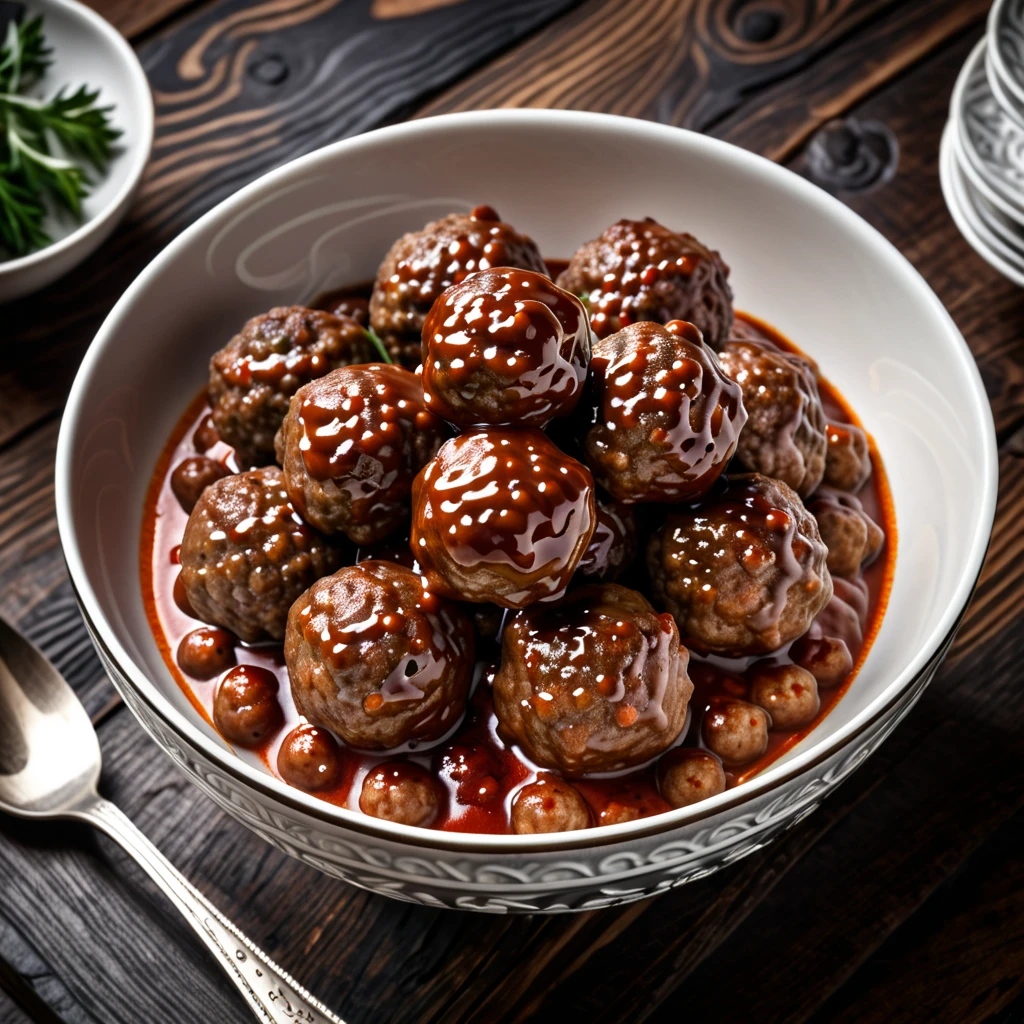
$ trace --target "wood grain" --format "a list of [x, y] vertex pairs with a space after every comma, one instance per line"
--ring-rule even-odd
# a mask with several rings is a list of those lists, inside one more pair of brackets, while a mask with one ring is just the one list
[[129, 39], [136, 37], [194, 5], [197, 0], [83, 0], [86, 4], [100, 14]]

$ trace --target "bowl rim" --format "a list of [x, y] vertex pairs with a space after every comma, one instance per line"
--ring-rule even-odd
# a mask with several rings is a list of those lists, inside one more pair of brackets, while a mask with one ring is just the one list
[[124, 126], [122, 138], [130, 137], [137, 140], [125, 145], [126, 154], [129, 158], [128, 169], [124, 182], [107, 204], [67, 235], [36, 251], [14, 259], [0, 261], [0, 277], [10, 275], [46, 262], [67, 252], [93, 233], [103, 229], [118, 213], [137, 187], [144, 172], [152, 150], [155, 128], [155, 107], [147, 76], [135, 52], [124, 36], [98, 13], [76, 0], [28, 0], [28, 5], [39, 5], [45, 17], [47, 6], [61, 9], [78, 20], [96, 35], [101, 36], [114, 47], [131, 78], [131, 86], [149, 101], [142, 103], [142, 122]]
[[[543, 853], [610, 845], [653, 834], [668, 833], [774, 791], [841, 750], [894, 707], [956, 631], [979, 575], [994, 517], [998, 469], [994, 422], [978, 368], [956, 324], [920, 274], [885, 237], [840, 201], [788, 169], [732, 144], [673, 126], [601, 113], [540, 109], [501, 109], [445, 114], [389, 126], [328, 145], [274, 169], [219, 203], [173, 240], [141, 272], [108, 315], [83, 358], [70, 392], [60, 427], [56, 460], [56, 508], [59, 533], [76, 597], [95, 643], [123, 682], [179, 738], [223, 772], [268, 799], [346, 831], [436, 850], [487, 853]], [[585, 126], [711, 153], [715, 158], [745, 167], [783, 191], [824, 212], [867, 241], [887, 267], [943, 322], [965, 385], [964, 396], [983, 426], [979, 440], [982, 453], [977, 517], [965, 567], [947, 607], [907, 665], [872, 702], [828, 739], [813, 743], [790, 761], [773, 765], [743, 785], [695, 805], [631, 822], [566, 833], [529, 836], [444, 832], [387, 822], [320, 800], [243, 761], [221, 741], [206, 735], [168, 700], [128, 654], [103, 615], [79, 551], [72, 511], [71, 480], [74, 448], [85, 395], [100, 357], [135, 298], [207, 227], [233, 215], [292, 176], [332, 162], [339, 155], [371, 151], [382, 140], [428, 137], [438, 131], [471, 131], [499, 123], [518, 128], [541, 126], [566, 130]]]

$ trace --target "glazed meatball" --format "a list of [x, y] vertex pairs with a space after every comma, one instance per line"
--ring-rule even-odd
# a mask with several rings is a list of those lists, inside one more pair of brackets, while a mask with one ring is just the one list
[[436, 740], [449, 731], [463, 713], [473, 666], [473, 632], [471, 623], [455, 606], [427, 591], [422, 577], [396, 563], [369, 560], [345, 568], [316, 582], [290, 609], [284, 651], [294, 700], [299, 713], [315, 724], [329, 728], [351, 746], [367, 749], [390, 749], [409, 742]]
[[359, 799], [359, 807], [365, 813], [374, 817], [403, 824], [424, 827], [430, 825], [437, 815], [439, 802], [437, 788], [430, 773], [417, 764], [404, 762], [387, 762], [372, 769], [364, 780]]
[[417, 478], [413, 490], [412, 550], [436, 592], [474, 603], [491, 603], [518, 610], [538, 600], [556, 597], [565, 590], [592, 537], [596, 517], [593, 481], [587, 468], [562, 453], [540, 431], [493, 429], [464, 434], [446, 442]]
[[369, 299], [363, 295], [347, 291], [341, 291], [332, 293], [318, 301], [317, 308], [323, 309], [337, 316], [349, 317], [365, 328], [369, 323]]
[[188, 604], [199, 618], [232, 631], [245, 642], [284, 638], [288, 610], [293, 601], [317, 579], [336, 569], [340, 556], [337, 548], [300, 518], [288, 498], [281, 471], [274, 466], [225, 477], [206, 488], [188, 519], [180, 549], [181, 581]]
[[821, 709], [816, 678], [807, 670], [795, 664], [765, 665], [754, 665], [750, 673], [750, 701], [770, 713], [773, 729], [792, 730], [809, 724]]
[[853, 668], [853, 659], [847, 644], [841, 639], [826, 637], [813, 637], [805, 635], [794, 642], [790, 648], [790, 656], [796, 664], [807, 670], [822, 688], [830, 688], [840, 685], [849, 675]]
[[828, 550], [827, 566], [833, 576], [851, 578], [856, 577], [862, 567], [875, 559], [884, 544], [884, 533], [865, 511], [860, 501], [852, 494], [821, 487], [807, 508], [816, 518], [820, 534]]
[[828, 604], [834, 588], [826, 564], [827, 551], [814, 520], [788, 485], [758, 474], [732, 477], [725, 489], [689, 511], [671, 514], [648, 546], [648, 568], [654, 594], [675, 617], [683, 642], [703, 652], [737, 656], [770, 653], [806, 632], [815, 616]]
[[609, 227], [600, 237], [580, 247], [558, 280], [560, 286], [588, 301], [594, 332], [602, 338], [643, 320], [664, 324], [677, 319], [694, 323], [702, 333], [707, 344], [716, 350], [727, 339], [733, 320], [732, 293], [728, 283], [729, 269], [716, 251], [711, 251], [690, 234], [673, 232], [650, 218], [641, 221], [621, 220]]
[[658, 615], [641, 594], [616, 584], [597, 584], [580, 587], [556, 603], [541, 603], [518, 613], [504, 628], [500, 668], [493, 681], [494, 704], [501, 732], [519, 744], [534, 763], [571, 776], [619, 770], [646, 762], [672, 745], [685, 725], [687, 704], [693, 688], [687, 672], [689, 652], [680, 645], [678, 631], [670, 615]]
[[277, 697], [279, 684], [276, 675], [267, 668], [246, 664], [231, 669], [221, 680], [214, 695], [213, 718], [218, 731], [230, 742], [249, 749], [258, 747], [283, 725], [283, 713]]
[[209, 393], [212, 419], [221, 439], [234, 448], [239, 462], [243, 467], [274, 462], [274, 437], [289, 407], [290, 398], [303, 384], [338, 367], [372, 360], [377, 353], [365, 330], [353, 320], [323, 311], [296, 306], [275, 308], [248, 321], [234, 338], [210, 360]]
[[735, 453], [750, 470], [781, 480], [803, 497], [812, 493], [822, 480], [825, 468], [826, 446], [826, 423], [814, 373], [807, 361], [752, 341], [730, 341], [723, 346], [719, 359], [724, 372], [741, 386], [748, 418]]
[[179, 644], [176, 657], [178, 666], [182, 671], [196, 679], [207, 680], [222, 673], [236, 663], [235, 638], [226, 630], [216, 627], [201, 627], [186, 634]]
[[419, 377], [399, 367], [377, 363], [342, 368], [305, 385], [295, 394], [276, 441], [289, 495], [306, 520], [326, 534], [343, 533], [356, 544], [371, 544], [408, 522], [409, 500], [414, 475], [432, 458], [443, 440], [443, 423], [425, 409]]
[[870, 478], [872, 467], [869, 444], [866, 433], [859, 427], [852, 424], [838, 424], [830, 423], [826, 425], [827, 448], [824, 482], [837, 489], [852, 492], [858, 491]]
[[170, 480], [171, 489], [184, 511], [190, 514], [207, 486], [224, 477], [230, 475], [230, 471], [222, 464], [204, 456], [193, 456], [185, 459], [174, 468]]
[[750, 763], [761, 757], [767, 751], [770, 718], [763, 708], [745, 701], [726, 697], [713, 697], [702, 719], [702, 736], [709, 750], [728, 767], [739, 767]]
[[583, 389], [591, 354], [592, 336], [585, 308], [578, 298], [554, 285], [546, 275], [512, 267], [476, 272], [445, 291], [435, 302], [423, 325], [423, 386], [427, 408], [462, 429], [477, 426], [526, 426], [544, 428], [555, 416], [566, 416], [574, 410]]
[[690, 323], [673, 321], [666, 325], [639, 322], [595, 343], [588, 385], [591, 422], [584, 441], [585, 458], [596, 479], [616, 500], [627, 503], [691, 501], [708, 491], [736, 450], [746, 418], [740, 387], [723, 373], [714, 354], [702, 343], [699, 331]]
[[596, 523], [593, 535], [579, 564], [578, 574], [588, 581], [601, 582], [615, 582], [632, 564], [637, 554], [637, 534], [635, 518], [629, 507], [614, 503], [597, 501], [596, 508]]
[[421, 357], [421, 334], [425, 317], [440, 294], [472, 272], [497, 267], [512, 267], [546, 274], [545, 264], [535, 243], [503, 221], [492, 208], [481, 205], [468, 214], [453, 214], [431, 223], [421, 230], [404, 235], [394, 243], [379, 268], [369, 307], [371, 326], [384, 342], [392, 357], [414, 369]]
[[685, 807], [719, 794], [726, 789], [726, 776], [720, 759], [709, 751], [698, 748], [681, 748], [672, 749], [659, 760], [657, 775], [660, 794], [675, 808]]
[[216, 445], [220, 440], [217, 430], [213, 423], [212, 416], [206, 414], [192, 434], [193, 445], [197, 452], [204, 453]]
[[591, 823], [591, 813], [585, 800], [571, 784], [553, 775], [545, 773], [539, 776], [535, 782], [523, 786], [516, 795], [511, 807], [511, 823], [515, 834], [535, 834], [572, 831], [587, 828]]
[[277, 765], [279, 774], [288, 783], [310, 793], [334, 788], [340, 784], [343, 773], [340, 749], [335, 739], [327, 730], [304, 722], [291, 731], [284, 739], [278, 752]]
[[502, 795], [502, 781], [504, 773], [500, 761], [490, 746], [463, 736], [442, 750], [435, 762], [438, 774], [447, 784], [457, 802], [463, 805], [484, 807], [497, 799]]

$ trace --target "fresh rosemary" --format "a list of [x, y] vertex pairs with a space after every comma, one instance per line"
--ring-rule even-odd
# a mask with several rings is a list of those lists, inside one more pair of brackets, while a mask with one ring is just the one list
[[64, 87], [46, 101], [26, 94], [53, 62], [43, 32], [42, 16], [20, 22], [8, 21], [0, 48], [0, 258], [21, 256], [52, 242], [42, 225], [50, 207], [63, 209], [80, 218], [82, 201], [92, 183], [85, 165], [91, 165], [99, 174], [105, 171], [120, 132], [110, 126], [110, 108], [97, 105], [99, 91], [82, 85], [73, 92]]

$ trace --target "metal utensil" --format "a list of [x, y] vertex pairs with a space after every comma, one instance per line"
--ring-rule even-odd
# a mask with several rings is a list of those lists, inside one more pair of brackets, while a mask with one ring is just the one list
[[100, 829], [123, 847], [175, 905], [224, 970], [259, 1019], [282, 1024], [344, 1024], [261, 951], [198, 892], [115, 805], [97, 794], [102, 757], [95, 729], [72, 689], [45, 656], [0, 618], [0, 810], [27, 819], [69, 819], [86, 822]]

